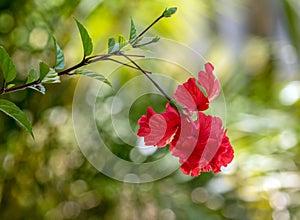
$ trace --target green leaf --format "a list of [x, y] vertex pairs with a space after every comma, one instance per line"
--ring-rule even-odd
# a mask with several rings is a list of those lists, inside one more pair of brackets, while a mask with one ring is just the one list
[[115, 52], [119, 50], [120, 48], [120, 47], [119, 43], [116, 43], [114, 38], [112, 37], [108, 39], [108, 53], [110, 54]]
[[93, 45], [92, 40], [88, 33], [88, 32], [84, 26], [77, 20], [75, 18], [76, 23], [80, 33], [83, 46], [84, 52], [84, 56], [88, 56], [92, 53], [93, 49]]
[[18, 106], [17, 106], [13, 103], [7, 100], [1, 99], [0, 100], [0, 111], [4, 112], [6, 114], [14, 119], [22, 125], [31, 135], [34, 139], [34, 136], [32, 132], [32, 128], [31, 124], [28, 119], [26, 114], [20, 110]]
[[64, 54], [60, 47], [56, 41], [57, 40], [53, 37], [56, 53], [55, 60], [54, 69], [60, 70], [64, 68], [65, 65], [64, 60]]
[[6, 86], [6, 90], [7, 89], [11, 88], [15, 86], [15, 84], [9, 84]]
[[31, 69], [28, 76], [26, 83], [26, 84], [31, 83], [37, 80], [38, 80], [39, 76], [38, 78], [38, 74], [36, 70], [35, 69]]
[[110, 49], [114, 47], [115, 43], [115, 39], [112, 37], [108, 39], [108, 51], [110, 51]]
[[60, 80], [60, 76], [58, 76], [58, 73], [52, 68], [50, 68], [48, 72], [41, 82], [44, 83], [58, 83], [62, 82]]
[[91, 70], [83, 69], [79, 69], [81, 70], [76, 70], [75, 73], [78, 74], [87, 76], [95, 79], [105, 83], [110, 86], [112, 86], [112, 84], [105, 78], [106, 77], [98, 73]]
[[176, 13], [177, 9], [176, 7], [170, 7], [172, 8], [165, 9], [165, 11], [163, 13], [163, 17], [170, 17], [174, 14]]
[[36, 84], [27, 88], [30, 88], [39, 92], [43, 94], [44, 95], [46, 91], [45, 87], [41, 84]]
[[136, 28], [133, 20], [131, 17], [131, 21], [130, 32], [129, 41], [130, 41], [134, 40], [137, 36], [136, 31], [137, 33]]
[[6, 82], [10, 82], [14, 80], [16, 76], [16, 69], [14, 64], [12, 60], [6, 51], [1, 45], [0, 48], [0, 65], [2, 68], [3, 75]]
[[44, 62], [40, 62], [40, 81], [43, 83], [60, 83], [60, 77], [59, 77], [57, 72], [52, 68], [51, 68], [45, 63]]
[[120, 49], [121, 49], [125, 46], [127, 45], [127, 42], [124, 36], [120, 35], [119, 34], [118, 41]]
[[47, 74], [49, 72], [50, 68], [46, 63], [42, 62], [40, 62], [40, 80], [42, 81]]

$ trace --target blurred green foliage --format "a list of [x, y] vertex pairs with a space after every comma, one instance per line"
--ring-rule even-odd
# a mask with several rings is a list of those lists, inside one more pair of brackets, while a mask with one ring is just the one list
[[[269, 1], [212, 0], [208, 1], [164, 1], [160, 0], [152, 1], [127, 0], [77, 1], [64, 0], [44, 1], [34, 0], [16, 1], [1, 0], [0, 5], [0, 44], [4, 46], [15, 62], [19, 81], [24, 81], [29, 70], [43, 60], [53, 64], [54, 51], [51, 35], [55, 36], [65, 53], [67, 67], [76, 63], [83, 57], [80, 39], [73, 17], [83, 22], [89, 31], [94, 43], [96, 54], [106, 50], [107, 39], [118, 34], [129, 35], [130, 17], [134, 18], [136, 27], [140, 31], [157, 17], [166, 7], [177, 6], [178, 10], [174, 17], [162, 21], [151, 29], [147, 36], [159, 36], [177, 41], [194, 49], [215, 65], [217, 75], [221, 82], [227, 105], [226, 127], [235, 151], [235, 158], [232, 164], [221, 173], [216, 175], [205, 173], [194, 179], [185, 176], [178, 171], [163, 179], [151, 183], [139, 184], [122, 183], [103, 175], [87, 161], [77, 144], [72, 124], [72, 99], [78, 78], [63, 77], [62, 83], [48, 86], [46, 95], [27, 90], [1, 96], [14, 102], [25, 111], [32, 121], [35, 141], [16, 123], [5, 115], [0, 113], [0, 219], [202, 219], [209, 220], [232, 219], [268, 219], [283, 220], [300, 218], [299, 126], [300, 106], [300, 49], [299, 2], [295, 0]], [[104, 118], [105, 105], [119, 88], [139, 73], [123, 67], [118, 69], [110, 76], [114, 90], [109, 89], [98, 100], [100, 119], [97, 118], [97, 125], [112, 152], [124, 159], [130, 160], [131, 146], [125, 144], [111, 133], [109, 118]], [[151, 104], [157, 112], [164, 108], [166, 101], [159, 95], [145, 95], [137, 100], [132, 107], [129, 117], [131, 128], [137, 129], [136, 121], [146, 111], [146, 107]], [[139, 62], [145, 69], [163, 71], [182, 82], [189, 76], [182, 68], [150, 60]], [[105, 74], [115, 67], [96, 64], [92, 67]], [[155, 160], [166, 153], [162, 150], [146, 160]], [[177, 55], [169, 52], [169, 56]]]

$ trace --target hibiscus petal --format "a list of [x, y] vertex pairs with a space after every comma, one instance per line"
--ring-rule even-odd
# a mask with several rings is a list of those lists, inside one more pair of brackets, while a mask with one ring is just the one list
[[138, 129], [137, 135], [140, 137], [148, 135], [150, 132], [151, 131], [149, 126], [148, 125], [148, 120], [147, 116], [143, 115], [138, 121], [138, 123], [140, 126], [139, 131]]
[[213, 161], [211, 162], [212, 166], [212, 170], [216, 173], [220, 172], [222, 166], [226, 167], [232, 161], [234, 157], [234, 151], [230, 143], [229, 139], [226, 135], [226, 131], [225, 130], [222, 140], [222, 142], [217, 153], [217, 156], [213, 158]]
[[222, 122], [220, 118], [216, 117], [212, 117], [211, 120], [211, 125], [210, 127], [209, 136], [205, 145], [204, 144], [204, 149], [201, 156], [199, 163], [200, 166], [205, 166], [210, 163], [210, 162], [217, 153], [221, 143], [223, 137], [224, 131], [222, 127]]
[[150, 132], [150, 128], [148, 124], [149, 124], [149, 118], [153, 117], [151, 116], [155, 114], [156, 114], [154, 110], [150, 107], [148, 107], [147, 110], [147, 115], [143, 115], [138, 121], [138, 123], [140, 126], [140, 127], [137, 134], [140, 138], [141, 137], [148, 135]]
[[205, 66], [205, 70], [207, 71], [200, 71], [198, 74], [198, 82], [205, 90], [207, 94], [208, 99], [210, 102], [216, 98], [219, 94], [220, 90], [220, 86], [219, 82], [216, 78], [213, 73], [214, 68], [212, 64], [210, 63], [206, 63]]
[[161, 114], [156, 113], [150, 106], [147, 110], [147, 115], [143, 115], [138, 121], [140, 127], [138, 131], [138, 136], [144, 137], [145, 146], [146, 145], [150, 146], [151, 145], [159, 147], [163, 147], [170, 143], [173, 139], [180, 125], [180, 119], [179, 114], [176, 109], [175, 109], [168, 103], [166, 106], [166, 111]]
[[214, 69], [214, 66], [210, 63], [208, 62], [204, 64], [206, 72], [210, 74], [212, 74], [212, 73]]
[[[158, 114], [156, 114], [152, 116], [149, 121], [150, 133], [149, 135], [145, 136], [144, 140], [146, 145], [156, 145], [159, 147], [165, 146], [167, 144], [161, 143], [160, 142], [161, 140], [164, 136], [167, 130], [167, 123], [165, 119], [162, 115]], [[162, 145], [163, 144], [165, 145]]]
[[179, 103], [185, 106], [191, 111], [203, 111], [207, 109], [208, 109], [209, 102], [207, 98], [196, 84], [196, 79], [194, 78], [190, 78], [189, 80], [181, 85], [178, 86], [175, 92], [174, 97]]
[[183, 173], [189, 175], [194, 176], [198, 176], [201, 172], [205, 172], [214, 171], [215, 173], [219, 172], [222, 166], [226, 166], [232, 161], [233, 157], [233, 149], [226, 134], [223, 128], [221, 119], [217, 117], [213, 117], [205, 114], [201, 112], [198, 112], [198, 119], [194, 122], [199, 126], [197, 130], [187, 129], [193, 127], [191, 123], [184, 125], [184, 121], [182, 121], [181, 130], [180, 134], [176, 143], [171, 149], [173, 156], [179, 157], [179, 161], [181, 165], [181, 169]]

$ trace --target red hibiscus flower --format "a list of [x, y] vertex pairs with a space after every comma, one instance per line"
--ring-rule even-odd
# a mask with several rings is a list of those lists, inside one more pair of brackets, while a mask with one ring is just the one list
[[[184, 107], [180, 113], [168, 103], [166, 106], [166, 111], [160, 114], [156, 113], [150, 106], [147, 110], [147, 115], [143, 115], [138, 121], [140, 128], [138, 131], [138, 136], [143, 137], [146, 145], [153, 145], [159, 147], [163, 147], [169, 144], [172, 155], [178, 157], [181, 169], [184, 174], [193, 176], [197, 176], [202, 172], [207, 172], [212, 171], [216, 173], [220, 172], [222, 166], [227, 166], [232, 160], [234, 156], [234, 152], [224, 129], [220, 118], [206, 115], [200, 111], [208, 110], [209, 102], [218, 96], [220, 89], [219, 83], [213, 74], [213, 66], [209, 63], [205, 63], [205, 71], [200, 71], [198, 75], [199, 76], [198, 83], [205, 90], [207, 97], [206, 97], [196, 83], [196, 79], [192, 78], [178, 87], [174, 95], [175, 100]], [[195, 112], [198, 117], [195, 121], [191, 117]]]

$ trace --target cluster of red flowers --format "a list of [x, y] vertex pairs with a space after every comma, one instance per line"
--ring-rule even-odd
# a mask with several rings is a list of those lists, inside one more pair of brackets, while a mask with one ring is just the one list
[[[155, 112], [151, 107], [147, 107], [147, 114], [142, 116], [138, 122], [140, 126], [137, 136], [144, 137], [145, 145], [150, 146], [164, 147], [169, 144], [172, 155], [178, 157], [181, 169], [184, 174], [193, 176], [197, 176], [202, 172], [207, 172], [212, 171], [216, 173], [219, 172], [222, 166], [226, 166], [232, 161], [234, 154], [233, 149], [226, 134], [226, 130], [223, 129], [222, 122], [220, 118], [213, 116], [207, 115], [202, 112], [209, 108], [209, 103], [213, 101], [218, 95], [220, 90], [220, 84], [213, 74], [214, 67], [209, 63], [205, 63], [205, 71], [198, 72], [198, 82], [195, 78], [191, 78], [186, 82], [181, 85], [179, 85], [173, 96], [178, 105], [174, 107], [169, 103], [167, 103], [165, 112], [160, 114]], [[196, 120], [191, 119], [196, 117]]]

